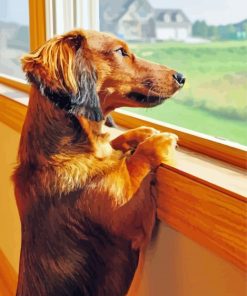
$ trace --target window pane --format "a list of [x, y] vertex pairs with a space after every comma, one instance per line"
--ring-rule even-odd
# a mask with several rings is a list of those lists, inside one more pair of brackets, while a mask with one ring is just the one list
[[111, 32], [123, 39], [127, 40], [134, 52], [140, 57], [166, 65], [184, 74], [188, 78], [184, 87], [174, 98], [166, 101], [163, 105], [149, 109], [140, 109], [128, 108], [129, 111], [221, 138], [247, 145], [247, 5], [245, 0], [226, 1], [222, 0], [196, 1], [164, 0], [136, 0], [130, 1], [100, 0], [100, 30]]
[[29, 51], [29, 11], [28, 0], [0, 0], [0, 73], [6, 74], [14, 77], [21, 78], [25, 78], [21, 68], [20, 63], [20, 57], [25, 53]]

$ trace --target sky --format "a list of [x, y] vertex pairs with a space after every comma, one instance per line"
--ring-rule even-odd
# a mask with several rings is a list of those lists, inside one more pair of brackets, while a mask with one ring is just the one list
[[[192, 22], [196, 20], [206, 20], [208, 24], [213, 25], [236, 23], [243, 20], [243, 19], [247, 19], [247, 0], [179, 0], [148, 0], [154, 8], [179, 8], [183, 10], [187, 16]], [[18, 23], [28, 25], [28, 0], [0, 0], [0, 20], [9, 20], [18, 22]], [[61, 1], [63, 0], [56, 0]], [[71, 1], [73, 0], [66, 0]]]
[[[0, 20], [7, 21], [15, 22], [22, 25], [28, 25], [29, 21], [28, 6], [28, 0], [0, 0]], [[40, 0], [35, 0], [38, 1]]]

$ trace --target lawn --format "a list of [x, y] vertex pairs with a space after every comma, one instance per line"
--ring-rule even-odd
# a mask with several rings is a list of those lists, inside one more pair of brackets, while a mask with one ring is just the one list
[[130, 109], [134, 112], [191, 129], [247, 145], [247, 41], [226, 42], [214, 42], [198, 45], [172, 42], [147, 44], [132, 44], [131, 46], [134, 52], [140, 57], [169, 66], [185, 74], [187, 78], [187, 82], [184, 88], [175, 98], [161, 106], [149, 110], [141, 109]]

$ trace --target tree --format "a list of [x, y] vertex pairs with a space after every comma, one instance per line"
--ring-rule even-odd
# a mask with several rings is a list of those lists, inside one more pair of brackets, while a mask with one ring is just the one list
[[208, 38], [211, 39], [215, 40], [219, 39], [218, 27], [216, 26], [208, 26]]
[[192, 30], [193, 36], [201, 37], [203, 38], [207, 38], [208, 36], [208, 27], [205, 21], [196, 21], [193, 25]]
[[226, 25], [227, 33], [227, 38], [225, 39], [236, 39], [237, 37], [237, 31], [235, 26], [233, 25], [228, 25], [227, 27]]

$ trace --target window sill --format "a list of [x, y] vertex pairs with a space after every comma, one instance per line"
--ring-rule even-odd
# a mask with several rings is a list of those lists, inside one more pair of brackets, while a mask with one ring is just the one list
[[[247, 197], [246, 172], [245, 170], [188, 149], [179, 148], [177, 155], [177, 166], [162, 165], [157, 171], [158, 213], [159, 218], [164, 221], [177, 230], [231, 262], [235, 265], [242, 269], [247, 269], [247, 263], [246, 257], [247, 251], [247, 246], [246, 242], [247, 232], [246, 216], [247, 210]], [[23, 93], [2, 85], [0, 85], [0, 120], [18, 132], [22, 131], [21, 130], [28, 102], [27, 94]], [[123, 132], [118, 129], [106, 129], [110, 131], [112, 138]]]

